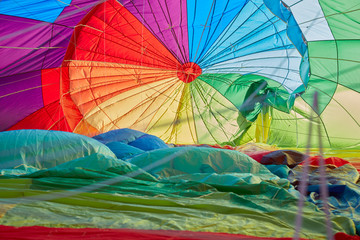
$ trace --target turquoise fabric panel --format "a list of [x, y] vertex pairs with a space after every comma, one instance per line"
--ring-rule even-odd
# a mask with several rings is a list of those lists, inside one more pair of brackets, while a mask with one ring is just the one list
[[56, 131], [36, 130], [15, 130], [17, 131], [0, 132], [0, 169], [17, 169], [19, 173], [21, 172], [28, 173], [33, 172], [33, 168], [38, 169], [47, 169], [69, 161], [96, 153], [115, 158], [114, 153], [107, 147], [103, 144], [91, 138], [81, 135], [73, 133]]

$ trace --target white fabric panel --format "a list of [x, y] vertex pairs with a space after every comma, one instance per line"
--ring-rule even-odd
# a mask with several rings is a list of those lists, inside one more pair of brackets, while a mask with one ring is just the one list
[[266, 77], [278, 82], [291, 92], [301, 85], [303, 84], [299, 74], [299, 68], [302, 58], [296, 49], [284, 49], [282, 50], [264, 52], [247, 55], [220, 63], [213, 65], [209, 68], [203, 69], [203, 73], [238, 73], [242, 75], [249, 74], [254, 74]]
[[329, 26], [326, 20], [321, 7], [317, 0], [283, 0], [283, 2], [289, 6], [297, 22], [307, 41], [335, 40], [332, 34]]

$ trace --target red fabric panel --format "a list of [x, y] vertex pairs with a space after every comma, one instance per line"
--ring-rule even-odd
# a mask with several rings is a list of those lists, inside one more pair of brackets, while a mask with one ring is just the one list
[[[346, 164], [350, 164], [351, 163], [341, 158], [337, 157], [330, 157], [325, 159], [325, 165], [331, 165], [336, 167], [340, 167]], [[314, 157], [310, 157], [310, 159], [309, 164], [312, 166], [316, 166], [317, 168], [320, 164], [320, 156], [312, 156]], [[299, 164], [302, 165], [303, 165], [303, 163]]]
[[351, 236], [347, 234], [343, 233], [336, 233], [334, 237], [335, 237], [335, 240], [360, 240], [360, 236]]
[[260, 162], [263, 156], [264, 156], [272, 152], [273, 151], [265, 151], [267, 152], [262, 152], [258, 153], [254, 152], [256, 153], [246, 153], [248, 156], [252, 158], [258, 162]]
[[[70, 127], [73, 130], [83, 118], [82, 113], [85, 113], [96, 105], [123, 91], [140, 86], [145, 83], [154, 81], [152, 73], [148, 81], [144, 75], [141, 80], [142, 84], [137, 83], [134, 76], [130, 76], [130, 73], [137, 70], [132, 65], [144, 66], [153, 69], [160, 69], [156, 81], [170, 77], [176, 77], [176, 70], [181, 69], [181, 64], [172, 54], [141, 22], [116, 0], [109, 0], [96, 6], [77, 26], [70, 42], [62, 67], [61, 103]], [[73, 79], [68, 70], [82, 71], [81, 67], [89, 68], [89, 65], [84, 66], [74, 65], [71, 64], [76, 61], [84, 61], [91, 64], [90, 68], [94, 67], [91, 63], [101, 62], [102, 63], [112, 63], [129, 64], [129, 73], [126, 74], [121, 72], [113, 82], [122, 86], [107, 86], [113, 88], [119, 88], [119, 90], [109, 94], [104, 93], [102, 97], [92, 101], [85, 102], [89, 105], [80, 106], [74, 102], [73, 94], [82, 94], [88, 92], [92, 99], [101, 89], [96, 87], [92, 82], [96, 80], [84, 74], [83, 78]], [[69, 82], [88, 81], [90, 88], [84, 89], [84, 92], [74, 92]], [[164, 70], [170, 70], [163, 75]], [[140, 70], [139, 75], [143, 74]], [[83, 108], [80, 112], [79, 107]], [[109, 65], [108, 68], [114, 68]]]
[[60, 96], [60, 68], [56, 68], [52, 69], [46, 69], [42, 70], [42, 78], [41, 76], [42, 86], [43, 102], [45, 106], [58, 100], [59, 100]]
[[290, 240], [293, 238], [272, 238], [256, 237], [237, 234], [202, 232], [179, 231], [163, 230], [145, 230], [123, 229], [104, 229], [86, 228], [82, 229], [68, 228], [50, 228], [35, 226], [27, 227], [0, 226], [0, 239], [10, 239], [14, 240], [18, 239], [27, 240], [36, 240], [40, 239], [55, 240], [63, 240], [90, 239], [111, 240], [115, 239], [130, 240], [182, 240], [238, 240], [242, 239], [255, 240]]
[[222, 149], [235, 150], [235, 148], [229, 145], [227, 145], [221, 146], [217, 144], [215, 145], [209, 145], [213, 148], [218, 148]]
[[7, 130], [30, 129], [39, 129], [54, 130], [71, 131], [71, 130], [65, 118], [59, 101], [56, 101], [52, 103], [45, 106], [34, 113], [25, 118]]
[[116, 0], [108, 0], [94, 8], [75, 30], [76, 38], [72, 38], [65, 60], [81, 60], [120, 63], [153, 67], [161, 69], [171, 69], [176, 70], [181, 68], [181, 64], [177, 60], [171, 53], [141, 22]]
[[68, 68], [62, 67], [64, 68], [61, 68], [62, 79], [61, 90], [60, 88], [61, 94], [61, 105], [64, 112], [64, 114], [68, 120], [68, 124], [70, 129], [71, 129], [71, 132], [81, 120], [83, 117], [74, 102], [72, 101], [71, 96], [69, 91], [70, 87], [70, 83], [69, 76]]

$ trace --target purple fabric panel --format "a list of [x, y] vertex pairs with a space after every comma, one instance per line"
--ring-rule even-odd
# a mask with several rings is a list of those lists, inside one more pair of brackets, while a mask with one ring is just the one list
[[[10, 16], [2, 16], [0, 18], [0, 30], [2, 34], [0, 37], [0, 46], [7, 47], [0, 50], [0, 59], [4, 59], [0, 63], [0, 77], [7, 76], [24, 72], [28, 72], [45, 68], [51, 68], [60, 66], [73, 30], [67, 27], [55, 25], [50, 23], [45, 23], [40, 21]], [[4, 20], [7, 24], [1, 24]]]
[[42, 91], [41, 84], [41, 71], [38, 71], [6, 77], [0, 78], [0, 131], [4, 131], [27, 116], [34, 112], [43, 107]]
[[[29, 19], [26, 19], [17, 17], [0, 15], [0, 30], [1, 34], [0, 39], [0, 46], [8, 48], [2, 48], [0, 52], [0, 69], [0, 77], [13, 74], [19, 73], [23, 71], [19, 66], [19, 61], [27, 56], [31, 55], [38, 50], [35, 49], [45, 43], [51, 33], [51, 24]], [[29, 68], [28, 71], [39, 69], [39, 65], [35, 63], [31, 63], [30, 66], [22, 66], [26, 69]]]
[[56, 23], [61, 25], [70, 26], [76, 26], [87, 13], [94, 7], [98, 4], [104, 1], [102, 0], [73, 0], [70, 6], [66, 7], [55, 22]]
[[[0, 31], [1, 29], [0, 42], [1, 46], [26, 47], [30, 47], [41, 44], [44, 40], [38, 38], [37, 35], [43, 36], [46, 35], [51, 28], [51, 23], [47, 23], [36, 20], [22, 18], [13, 16], [3, 15], [0, 14]], [[45, 31], [47, 33], [41, 33]]]
[[73, 32], [73, 27], [84, 17], [87, 12], [91, 10], [93, 5], [100, 0], [91, 0], [87, 1], [73, 0], [71, 6], [65, 8], [54, 24], [31, 19], [27, 19], [13, 16], [0, 15], [0, 46], [4, 46], [9, 48], [2, 48], [0, 52], [0, 77], [8, 76], [24, 72], [28, 72], [41, 69], [59, 67], [61, 64]]
[[189, 62], [189, 52], [187, 26], [187, 13], [186, 0], [169, 1], [165, 0], [149, 0], [145, 1], [139, 0], [124, 0], [120, 1], [132, 14], [164, 44], [181, 63]]
[[49, 43], [49, 44], [51, 48], [47, 49], [45, 53], [45, 58], [43, 59], [42, 68], [43, 69], [51, 68], [55, 68], [61, 66], [64, 57], [72, 35], [73, 31], [73, 29], [57, 25], [53, 25], [52, 33], [52, 37]]

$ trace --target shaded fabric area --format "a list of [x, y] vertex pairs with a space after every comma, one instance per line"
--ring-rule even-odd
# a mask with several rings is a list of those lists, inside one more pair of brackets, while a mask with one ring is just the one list
[[292, 168], [294, 167], [303, 161], [306, 157], [304, 154], [297, 151], [291, 150], [280, 150], [272, 152], [271, 152], [265, 155], [261, 158], [260, 163], [266, 165], [272, 164], [281, 165], [286, 165]]
[[[62, 154], [55, 154], [56, 158], [49, 163], [40, 165], [41, 161], [31, 161], [30, 157], [21, 169], [15, 164], [0, 171], [0, 225], [19, 227], [30, 226], [39, 226], [58, 228], [134, 229], [129, 236], [143, 230], [169, 230], [198, 232], [199, 236], [205, 232], [220, 233], [239, 234], [252, 237], [291, 238], [294, 233], [298, 199], [299, 194], [292, 184], [296, 182], [297, 170], [302, 164], [292, 169], [285, 165], [263, 165], [244, 154], [237, 151], [207, 146], [169, 147], [131, 154], [133, 146], [127, 145], [143, 136], [141, 132], [126, 129], [118, 132], [110, 132], [111, 137], [100, 139], [110, 145], [114, 143], [119, 144], [130, 154], [125, 161], [118, 157], [105, 145], [94, 139], [67, 132], [26, 130], [1, 133], [7, 138], [6, 142], [18, 144], [7, 145], [7, 159], [1, 158], [0, 162], [18, 159], [16, 153], [21, 148], [25, 157], [35, 151], [23, 146], [31, 142], [36, 148], [37, 159], [48, 158], [54, 149], [63, 149]], [[354, 205], [358, 195], [351, 166], [333, 157], [330, 162], [334, 177], [332, 199], [332, 224], [334, 233], [355, 234], [359, 215]], [[316, 174], [313, 175], [314, 189], [309, 188], [309, 202], [305, 203], [303, 215], [303, 226], [300, 237], [307, 239], [326, 239], [325, 218], [316, 194]], [[69, 155], [74, 147], [80, 155]], [[344, 172], [342, 182], [338, 181], [342, 168]], [[351, 203], [347, 203], [350, 193], [354, 198]], [[341, 184], [352, 187], [345, 189]]]
[[[360, 188], [357, 183], [359, 179], [359, 171], [349, 163], [340, 158], [325, 158], [326, 169], [326, 173], [329, 195], [328, 200], [331, 212], [336, 215], [346, 216], [351, 218], [354, 220], [358, 235], [360, 232], [360, 210], [359, 206], [360, 192]], [[315, 157], [310, 160], [309, 184], [308, 191], [308, 200], [314, 203], [322, 209], [323, 204], [320, 198], [320, 181], [319, 158]], [[303, 165], [299, 165], [290, 171], [289, 180], [296, 186], [301, 178], [301, 173], [303, 170]]]
[[[297, 188], [300, 182], [304, 166], [304, 160], [308, 158], [309, 164], [309, 186], [307, 190], [308, 201], [315, 204], [320, 208], [324, 207], [320, 197], [320, 156], [308, 156], [300, 152], [292, 150], [285, 150], [265, 151], [255, 144], [252, 151], [247, 152], [247, 154], [266, 166], [272, 173], [280, 177], [289, 179], [292, 184]], [[336, 215], [347, 216], [354, 220], [358, 235], [360, 232], [360, 211], [358, 207], [360, 196], [360, 188], [358, 184], [359, 178], [359, 174], [358, 169], [349, 162], [339, 157], [329, 157], [324, 159], [329, 195], [328, 199], [331, 212]]]
[[116, 142], [111, 142], [106, 144], [107, 147], [115, 154], [118, 159], [122, 159], [125, 160], [125, 159], [133, 157], [144, 152], [144, 151], [138, 148], [121, 142], [118, 142], [114, 141]]
[[94, 136], [93, 138], [105, 144], [116, 147], [114, 142], [122, 143], [130, 145], [129, 146], [128, 152], [135, 151], [135, 149], [130, 150], [131, 146], [144, 151], [148, 151], [156, 149], [168, 148], [167, 144], [162, 140], [159, 137], [141, 132], [136, 130], [133, 130], [128, 128], [124, 128], [110, 131], [105, 133]]
[[[125, 161], [117, 158], [112, 154], [104, 154], [100, 148], [94, 153], [67, 161], [57, 161], [51, 166], [22, 174], [13, 174], [9, 173], [0, 177], [0, 197], [2, 209], [0, 224], [10, 226], [40, 226], [62, 228], [95, 228], [159, 230], [172, 230], [227, 233], [263, 237], [292, 237], [297, 207], [298, 193], [286, 178], [280, 178], [263, 166], [246, 155], [236, 151], [204, 147], [176, 147], [147, 151]], [[325, 239], [325, 225], [324, 215], [314, 203], [306, 203], [304, 210], [304, 226], [300, 235], [304, 238]], [[350, 218], [334, 215], [332, 219], [335, 232], [343, 232], [351, 235], [355, 234], [354, 224]], [[94, 139], [83, 137], [92, 143]], [[70, 133], [58, 133], [68, 135], [75, 135]]]

